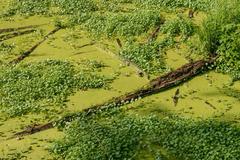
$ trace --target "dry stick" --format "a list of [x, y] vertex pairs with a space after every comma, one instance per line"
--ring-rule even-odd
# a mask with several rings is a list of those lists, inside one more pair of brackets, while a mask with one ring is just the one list
[[36, 31], [35, 29], [31, 29], [31, 30], [22, 31], [14, 32], [9, 34], [3, 35], [0, 36], [0, 42], [10, 39], [16, 37], [27, 34], [29, 34]]
[[165, 75], [159, 77], [151, 81], [148, 85], [143, 87], [138, 90], [116, 98], [114, 98], [105, 103], [93, 106], [89, 108], [83, 110], [82, 112], [74, 113], [70, 115], [64, 117], [59, 120], [51, 122], [48, 123], [44, 125], [40, 125], [32, 127], [30, 131], [28, 130], [27, 130], [14, 134], [12, 138], [22, 136], [29, 135], [52, 128], [53, 128], [55, 123], [64, 122], [70, 122], [83, 113], [88, 116], [96, 113], [99, 111], [107, 110], [112, 108], [115, 107], [121, 107], [121, 106], [134, 100], [138, 100], [139, 99], [159, 92], [168, 89], [181, 83], [185, 82], [190, 79], [197, 75], [203, 71], [209, 70], [208, 66], [214, 64], [216, 57], [212, 57], [214, 58], [210, 58], [207, 60], [200, 60], [184, 65], [176, 70], [169, 73]]
[[14, 28], [8, 28], [0, 29], [0, 34], [7, 32], [10, 32], [22, 30], [31, 28], [35, 28], [46, 24], [42, 24], [40, 25], [31, 25], [22, 27]]
[[52, 35], [61, 29], [62, 28], [56, 28], [50, 32], [45, 36], [44, 36], [43, 40], [40, 41], [28, 50], [26, 51], [21, 55], [17, 58], [11, 61], [10, 64], [16, 64], [20, 62], [30, 55], [36, 48], [48, 39], [50, 35]]
[[16, 133], [15, 135], [14, 133], [14, 137], [8, 138], [10, 139], [16, 137], [20, 137], [33, 134], [39, 132], [49, 129], [54, 127], [52, 122], [49, 122], [49, 123], [41, 125], [34, 125], [30, 126], [26, 129], [24, 131]]

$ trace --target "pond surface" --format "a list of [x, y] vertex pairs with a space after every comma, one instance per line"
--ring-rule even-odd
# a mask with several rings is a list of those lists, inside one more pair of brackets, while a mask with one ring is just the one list
[[[104, 49], [103, 44], [96, 42], [89, 38], [87, 34], [79, 28], [73, 29], [62, 29], [52, 36], [42, 44], [28, 57], [22, 63], [32, 63], [49, 59], [64, 60], [68, 60], [74, 63], [79, 63], [83, 60], [95, 60], [103, 62], [107, 66], [100, 71], [102, 75], [111, 76], [117, 75], [115, 80], [111, 84], [109, 89], [91, 89], [84, 91], [79, 91], [68, 97], [68, 101], [65, 109], [59, 109], [58, 117], [60, 117], [68, 113], [78, 112], [93, 105], [105, 102], [114, 97], [120, 96], [146, 85], [149, 81], [147, 77], [139, 77], [137, 73], [138, 69], [132, 65], [128, 65], [121, 59], [117, 55], [114, 51]], [[170, 114], [175, 114], [186, 117], [197, 118], [215, 118], [228, 121], [240, 122], [240, 99], [224, 92], [224, 87], [230, 85], [232, 79], [228, 76], [212, 71], [198, 76], [181, 85], [151, 96], [142, 99], [136, 102], [127, 105], [129, 114], [156, 114], [160, 116], [167, 116]], [[0, 157], [16, 157], [22, 155], [28, 157], [25, 159], [54, 159], [49, 153], [48, 148], [52, 141], [62, 137], [63, 133], [55, 128], [22, 138], [7, 139], [13, 135], [13, 134], [34, 123], [39, 124], [49, 122], [45, 114], [31, 114], [13, 118], [5, 118], [0, 112]], [[40, 25], [38, 28], [39, 32], [29, 34], [20, 36], [4, 41], [3, 43], [14, 44], [14, 48], [10, 54], [0, 54], [0, 61], [6, 63], [17, 57], [21, 51], [28, 49], [42, 39], [42, 34], [44, 35], [54, 29], [53, 22], [54, 18], [34, 16], [32, 17], [19, 17], [17, 16], [11, 19], [0, 19], [0, 29], [36, 25]], [[166, 60], [167, 64], [170, 68], [175, 69], [189, 62], [184, 57], [186, 49], [183, 46], [178, 49], [172, 49], [166, 52]], [[180, 97], [177, 105], [174, 105], [173, 98], [177, 89], [180, 91]], [[230, 87], [240, 92], [240, 83], [236, 82]], [[4, 1], [0, 3], [0, 9], [5, 6]], [[114, 49], [115, 42], [110, 43]]]

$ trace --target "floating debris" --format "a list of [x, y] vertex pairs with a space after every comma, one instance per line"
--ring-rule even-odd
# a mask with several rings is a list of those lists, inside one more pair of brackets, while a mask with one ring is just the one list
[[174, 106], [177, 106], [180, 96], [180, 91], [179, 87], [176, 91], [174, 96], [173, 97]]

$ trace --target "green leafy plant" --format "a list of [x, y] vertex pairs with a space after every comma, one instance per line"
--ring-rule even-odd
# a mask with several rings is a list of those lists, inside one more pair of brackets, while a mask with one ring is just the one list
[[58, 15], [59, 14], [66, 15], [70, 15], [75, 14], [84, 13], [97, 10], [97, 7], [95, 3], [91, 0], [37, 0], [39, 1], [31, 0], [13, 0], [10, 6], [12, 6], [7, 10], [5, 14], [9, 16], [18, 14], [30, 16], [33, 15], [47, 15], [52, 14], [53, 10], [52, 9], [54, 6], [57, 10]]
[[98, 9], [96, 5], [93, 0], [53, 0], [55, 5], [58, 7], [59, 7], [61, 15], [62, 14], [68, 14], [72, 15], [73, 14], [84, 13], [92, 11], [96, 11]]
[[[59, 157], [70, 160], [73, 159], [84, 159], [88, 160], [101, 159], [141, 159], [141, 153], [144, 152], [151, 155], [155, 159], [161, 159], [165, 157], [174, 157], [178, 159], [200, 159], [204, 160], [215, 159], [227, 159], [236, 160], [240, 158], [240, 132], [239, 128], [232, 126], [226, 123], [209, 120], [194, 121], [194, 120], [175, 117], [160, 119], [154, 116], [143, 117], [127, 116], [123, 114], [118, 114], [110, 117], [97, 119], [89, 119], [81, 118], [71, 123], [65, 130], [66, 135], [65, 138], [55, 143], [51, 151]], [[164, 155], [158, 147], [155, 146], [159, 146], [167, 151], [168, 155]]]
[[155, 42], [144, 44], [134, 44], [130, 42], [130, 44], [126, 44], [122, 50], [121, 49], [120, 55], [125, 58], [136, 64], [136, 65], [144, 71], [150, 74], [157, 74], [165, 72], [167, 69], [166, 65], [165, 64], [163, 56], [163, 53], [159, 51], [160, 47], [159, 49], [160, 45], [157, 43], [153, 43]]
[[223, 29], [226, 25], [231, 24], [239, 24], [240, 21], [239, 16], [240, 12], [239, 7], [239, 0], [235, 0], [231, 1], [229, 0], [225, 1], [221, 0], [218, 0], [215, 6], [210, 12], [207, 17], [204, 21], [202, 25], [202, 27], [199, 33], [200, 37], [200, 39], [204, 47], [208, 52], [212, 53], [216, 52], [220, 44], [220, 36], [225, 33], [223, 33]]
[[136, 3], [140, 6], [146, 8], [154, 8], [169, 9], [186, 8], [191, 8], [195, 10], [201, 10], [205, 11], [209, 9], [213, 3], [215, 1], [209, 0], [135, 0], [135, 4]]
[[101, 61], [91, 60], [82, 60], [81, 63], [82, 65], [87, 66], [88, 71], [89, 69], [93, 71], [99, 71], [103, 68], [107, 66]]
[[220, 42], [219, 40], [220, 45], [217, 52], [218, 52], [220, 57], [218, 58], [217, 65], [217, 69], [221, 71], [222, 72], [230, 74], [233, 78], [233, 80], [239, 80], [240, 78], [240, 37], [239, 39], [240, 33], [240, 22], [239, 25], [230, 24], [225, 26], [222, 30], [223, 34], [220, 37]]
[[192, 22], [191, 21], [180, 16], [179, 16], [175, 19], [173, 19], [165, 22], [161, 28], [161, 31], [165, 34], [172, 37], [179, 36], [181, 37], [181, 40], [185, 41], [188, 37], [192, 36], [194, 32], [194, 27]]
[[38, 112], [44, 110], [45, 106], [63, 106], [64, 103], [69, 95], [80, 89], [96, 88], [100, 88], [106, 86], [111, 80], [103, 76], [97, 74], [89, 70], [80, 70], [73, 66], [70, 62], [64, 61], [50, 60], [41, 62], [28, 64], [21, 64], [14, 67], [8, 66], [4, 66], [0, 71], [0, 110], [10, 116], [17, 116], [29, 113], [30, 112]]
[[208, 18], [204, 21], [201, 29], [199, 33], [200, 37], [200, 41], [203, 47], [208, 54], [213, 55], [218, 55], [217, 67], [218, 71], [225, 73], [231, 74], [234, 79], [237, 80], [240, 78], [240, 74], [239, 72], [240, 66], [239, 62], [240, 56], [240, 46], [239, 48], [240, 40], [239, 34], [240, 16], [240, 0], [229, 0], [225, 1], [221, 0], [218, 0], [218, 4], [212, 10], [209, 14]]
[[13, 44], [4, 43], [0, 43], [0, 55], [3, 54], [1, 55], [11, 54], [13, 50], [15, 47], [15, 45]]
[[13, 0], [10, 9], [5, 14], [9, 15], [13, 15], [18, 14], [30, 16], [33, 15], [37, 15], [48, 14], [50, 9], [51, 3], [51, 1], [47, 0], [40, 0], [36, 1], [32, 0]]
[[137, 12], [127, 13], [110, 13], [101, 15], [97, 14], [93, 14], [91, 18], [87, 20], [85, 24], [84, 25], [87, 30], [93, 35], [96, 37], [101, 37], [101, 36], [109, 38], [113, 38], [119, 36], [126, 38], [129, 37], [133, 36], [137, 36], [147, 32], [147, 31], [153, 27], [158, 25], [161, 23], [162, 19], [158, 13], [153, 11], [135, 11]]

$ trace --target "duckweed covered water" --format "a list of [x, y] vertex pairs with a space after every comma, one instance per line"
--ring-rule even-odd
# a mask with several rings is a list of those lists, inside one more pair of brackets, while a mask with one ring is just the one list
[[[103, 47], [100, 40], [96, 40], [89, 38], [89, 34], [84, 31], [80, 27], [72, 28], [62, 29], [51, 37], [41, 45], [28, 57], [21, 64], [38, 63], [45, 60], [68, 61], [76, 65], [88, 60], [101, 62], [106, 66], [96, 72], [100, 74], [109, 77], [115, 77], [108, 88], [80, 90], [72, 94], [67, 96], [64, 109], [48, 110], [44, 113], [32, 113], [18, 117], [10, 118], [6, 117], [2, 111], [0, 115], [0, 158], [24, 159], [54, 159], [48, 150], [54, 140], [63, 138], [64, 134], [55, 128], [22, 138], [7, 139], [15, 133], [22, 130], [32, 124], [41, 124], [61, 117], [68, 113], [78, 112], [95, 104], [99, 104], [107, 101], [113, 97], [116, 97], [135, 90], [147, 84], [149, 81], [147, 76], [139, 77], [138, 73], [139, 71], [136, 66], [130, 65], [118, 57], [114, 51], [118, 51], [118, 48], [114, 48], [113, 52], [107, 52]], [[236, 81], [233, 85], [229, 76], [211, 71], [198, 76], [181, 85], [124, 106], [129, 114], [147, 115], [152, 114], [162, 117], [166, 117], [174, 115], [196, 119], [206, 119], [211, 118], [239, 124], [240, 120], [240, 83]], [[0, 62], [6, 64], [22, 52], [28, 49], [39, 41], [47, 33], [54, 28], [55, 17], [50, 17], [36, 16], [24, 17], [16, 15], [11, 18], [6, 18], [0, 19], [0, 28], [11, 28], [32, 25], [40, 25], [36, 32], [10, 39], [3, 42], [9, 47], [4, 51], [0, 50]], [[179, 47], [168, 50], [164, 56], [166, 60], [166, 65], [173, 70], [188, 62], [187, 56], [189, 51], [186, 46], [180, 45]], [[205, 14], [201, 12], [193, 19], [195, 24], [200, 25]], [[174, 105], [173, 98], [177, 89], [179, 89], [180, 95], [177, 105]], [[8, 3], [5, 1], [0, 1], [0, 9]], [[226, 86], [231, 88], [234, 92], [229, 93], [225, 91]], [[162, 14], [168, 18], [176, 17], [166, 13]], [[116, 42], [113, 40], [107, 43], [114, 47]], [[150, 155], [147, 159], [154, 159]]]

